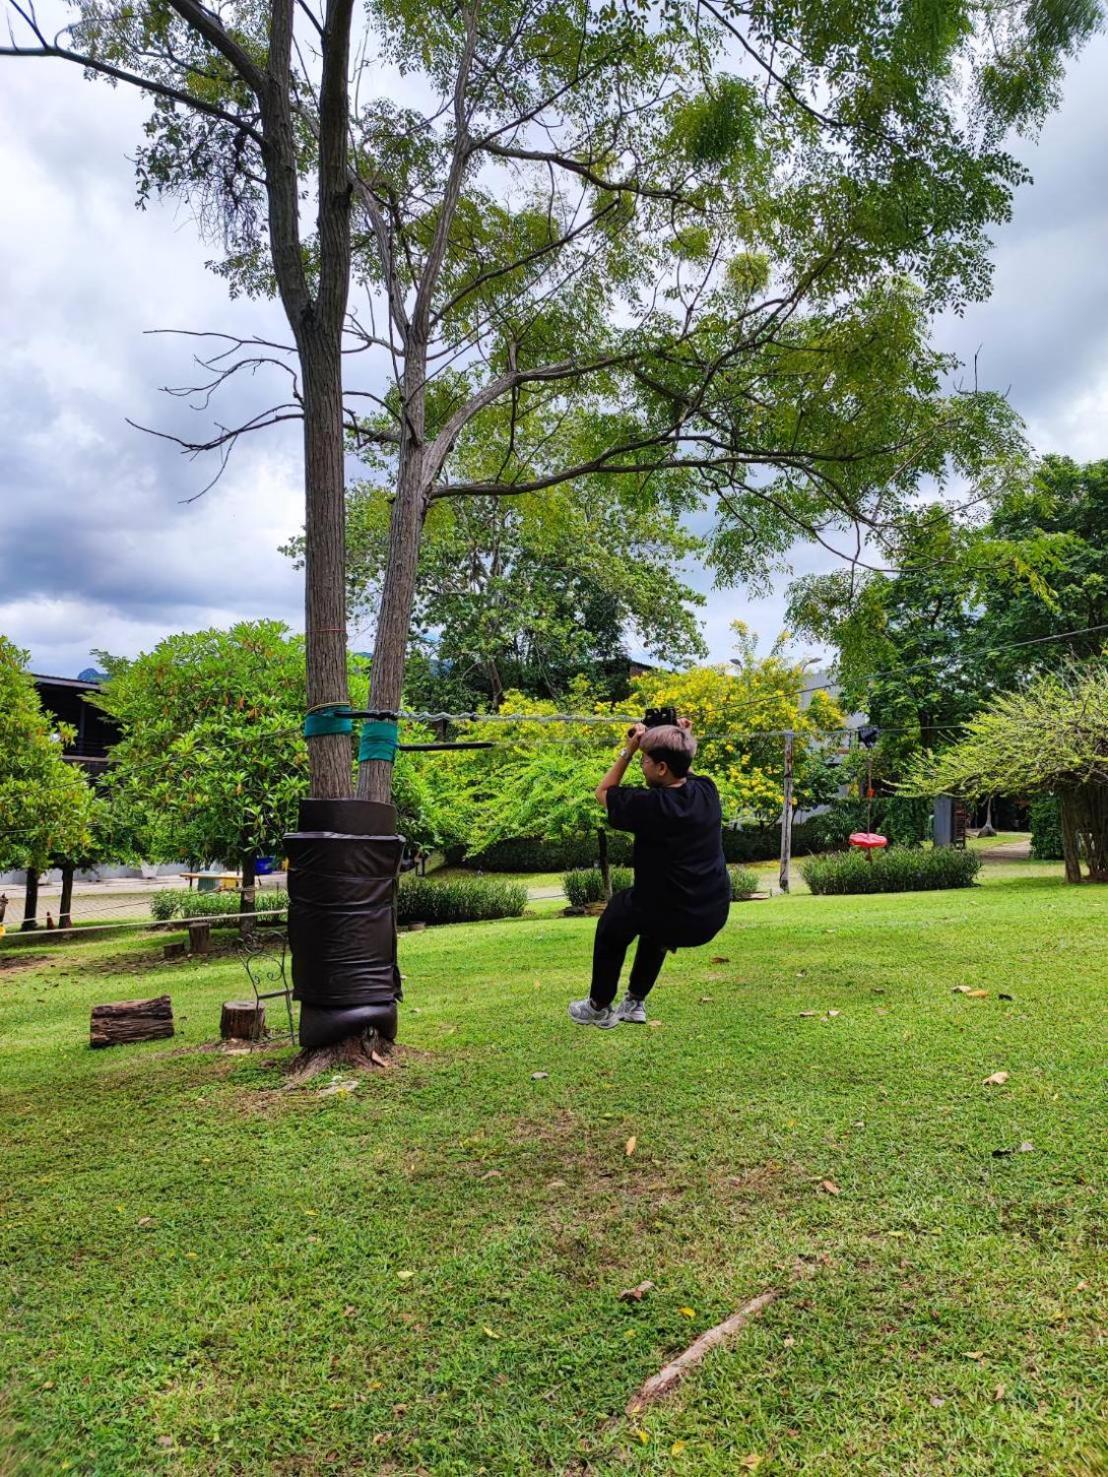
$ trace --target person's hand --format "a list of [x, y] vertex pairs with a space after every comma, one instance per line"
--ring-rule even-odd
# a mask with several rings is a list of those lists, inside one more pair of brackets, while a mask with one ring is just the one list
[[646, 731], [645, 723], [636, 723], [628, 732], [625, 746], [630, 755], [638, 751], [641, 740]]
[[677, 718], [677, 726], [681, 729], [687, 732], [691, 730], [692, 726], [692, 721], [688, 718]]

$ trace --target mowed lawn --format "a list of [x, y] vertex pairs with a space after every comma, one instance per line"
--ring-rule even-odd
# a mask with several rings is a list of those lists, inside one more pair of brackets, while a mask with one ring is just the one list
[[[1108, 889], [1065, 888], [1054, 866], [990, 867], [974, 891], [850, 899], [799, 896], [735, 905], [728, 930], [710, 947], [669, 962], [651, 1007], [659, 1025], [602, 1032], [571, 1026], [564, 1007], [584, 984], [593, 923], [554, 916], [404, 935], [403, 1065], [345, 1092], [282, 1089], [282, 1053], [230, 1056], [198, 1049], [217, 1034], [220, 1001], [243, 993], [237, 962], [162, 962], [160, 937], [0, 955], [3, 1325], [0, 1341], [0, 1473], [415, 1474], [654, 1473], [1108, 1473], [1108, 1208], [1106, 1204]], [[670, 1401], [633, 1420], [622, 1413], [634, 1390], [703, 1330], [770, 1286], [783, 1295], [728, 1348], [713, 1352]], [[171, 992], [182, 1033], [172, 1041], [92, 1053], [85, 1042], [94, 1001]], [[656, 1287], [637, 1305], [617, 1294], [647, 1279]]]

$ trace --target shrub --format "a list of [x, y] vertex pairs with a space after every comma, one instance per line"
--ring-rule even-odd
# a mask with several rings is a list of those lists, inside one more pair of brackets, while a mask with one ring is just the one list
[[524, 885], [491, 878], [471, 877], [438, 881], [408, 873], [401, 878], [398, 889], [397, 920], [402, 924], [417, 922], [440, 924], [481, 921], [522, 915], [527, 901], [527, 890]]
[[737, 866], [729, 869], [731, 885], [731, 900], [738, 900], [748, 898], [754, 893], [760, 890], [760, 880], [757, 873], [748, 868]]
[[[598, 867], [574, 869], [566, 872], [563, 878], [564, 891], [571, 906], [581, 908], [604, 900], [603, 879]], [[614, 866], [611, 870], [611, 880], [613, 891], [618, 891], [632, 886], [633, 874], [630, 868]]]
[[928, 851], [896, 849], [869, 857], [858, 851], [834, 853], [810, 859], [801, 870], [811, 892], [821, 895], [916, 891], [966, 887], [973, 884], [981, 865], [981, 859], [976, 853], [950, 848], [938, 848]]
[[1030, 806], [1031, 854], [1036, 860], [1064, 860], [1060, 802], [1056, 795], [1043, 795], [1033, 799]]
[[[550, 841], [543, 838], [516, 838], [495, 843], [484, 851], [466, 856], [466, 866], [493, 872], [556, 872], [596, 866], [598, 846], [596, 832]], [[612, 864], [628, 863], [631, 857], [632, 841], [628, 833], [609, 832], [609, 857]]]
[[814, 851], [837, 851], [847, 847], [850, 834], [859, 831], [873, 830], [885, 836], [893, 847], [917, 847], [928, 837], [931, 807], [927, 799], [895, 795], [875, 798], [872, 803], [858, 799], [839, 799], [828, 810], [806, 823]]
[[[240, 910], [240, 893], [236, 891], [201, 893], [186, 889], [166, 889], [155, 892], [152, 899], [152, 914], [157, 921], [165, 921], [175, 918], [199, 918], [236, 915]], [[284, 914], [288, 907], [287, 893], [283, 890], [255, 891], [255, 911], [259, 914]]]
[[[729, 863], [775, 860], [780, 856], [780, 825], [766, 826], [759, 825], [735, 829], [725, 827], [723, 831], [723, 847], [725, 859]], [[817, 825], [822, 817], [801, 823], [794, 823], [792, 834], [792, 854], [802, 856], [827, 848]]]

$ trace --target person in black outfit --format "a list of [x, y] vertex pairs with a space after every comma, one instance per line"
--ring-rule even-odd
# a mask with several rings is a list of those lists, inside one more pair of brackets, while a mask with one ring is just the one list
[[[708, 943], [726, 924], [730, 905], [730, 883], [722, 848], [722, 815], [718, 793], [711, 779], [689, 772], [697, 745], [688, 719], [649, 729], [640, 723], [630, 732], [626, 746], [595, 792], [613, 826], [634, 835], [633, 887], [615, 893], [598, 921], [594, 945], [592, 984], [588, 998], [570, 1003], [569, 1014], [576, 1023], [609, 1028], [623, 1022], [646, 1023], [645, 998], [656, 981], [667, 952]], [[638, 943], [625, 999], [617, 1006], [613, 1005], [627, 948], [637, 937]], [[646, 789], [619, 787], [634, 754], [639, 753]]]

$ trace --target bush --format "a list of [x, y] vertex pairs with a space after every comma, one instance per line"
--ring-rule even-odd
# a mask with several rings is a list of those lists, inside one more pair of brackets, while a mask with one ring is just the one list
[[731, 885], [731, 897], [733, 901], [748, 898], [754, 893], [760, 890], [760, 879], [757, 873], [748, 868], [737, 866], [729, 869]]
[[855, 851], [834, 853], [810, 859], [801, 870], [812, 894], [826, 895], [916, 891], [967, 887], [973, 884], [981, 865], [981, 859], [976, 853], [952, 848], [938, 848], [928, 851], [917, 851], [901, 848], [870, 856]]
[[839, 799], [828, 810], [806, 823], [814, 851], [837, 851], [847, 847], [851, 833], [871, 829], [885, 836], [892, 847], [918, 847], [929, 835], [931, 804], [927, 799], [895, 795], [875, 798], [872, 803], [861, 799]]
[[1042, 795], [1033, 800], [1030, 807], [1031, 855], [1035, 860], [1064, 860], [1060, 805], [1057, 795]]
[[[240, 912], [240, 893], [228, 891], [201, 893], [186, 889], [166, 889], [155, 892], [152, 899], [152, 914], [157, 921], [166, 921], [175, 918], [200, 918], [235, 915]], [[255, 913], [268, 915], [284, 914], [288, 907], [287, 893], [283, 890], [255, 891]]]
[[[723, 847], [725, 859], [729, 863], [775, 860], [780, 856], [780, 825], [764, 826], [759, 825], [735, 829], [725, 827], [723, 831]], [[792, 835], [792, 851], [794, 856], [804, 856], [826, 848], [818, 828], [820, 817], [803, 823], [794, 823]]]
[[[497, 842], [483, 852], [467, 855], [465, 866], [492, 872], [562, 872], [572, 869], [596, 867], [598, 848], [596, 832], [558, 840], [549, 840], [542, 838], [517, 838]], [[627, 833], [612, 831], [608, 837], [610, 861], [614, 864], [630, 863], [632, 840]]]
[[[566, 872], [563, 878], [564, 891], [571, 906], [581, 908], [604, 900], [603, 879], [598, 867], [574, 869]], [[629, 867], [611, 867], [611, 880], [613, 891], [618, 891], [632, 886], [633, 874]]]
[[402, 924], [417, 922], [432, 924], [460, 923], [521, 916], [527, 903], [527, 888], [522, 884], [481, 877], [461, 878], [439, 881], [409, 873], [400, 878], [397, 901], [397, 921]]

